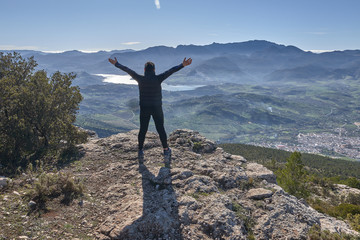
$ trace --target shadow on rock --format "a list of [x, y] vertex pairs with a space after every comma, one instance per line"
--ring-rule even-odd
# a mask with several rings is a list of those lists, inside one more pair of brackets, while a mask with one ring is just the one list
[[123, 229], [115, 239], [183, 239], [180, 228], [180, 225], [178, 213], [178, 203], [176, 199], [176, 195], [171, 182], [171, 175], [170, 168], [163, 167], [159, 170], [158, 177], [151, 173], [143, 163], [139, 163], [139, 171], [142, 176], [143, 200], [143, 214], [139, 219], [135, 220], [132, 224], [125, 227]]

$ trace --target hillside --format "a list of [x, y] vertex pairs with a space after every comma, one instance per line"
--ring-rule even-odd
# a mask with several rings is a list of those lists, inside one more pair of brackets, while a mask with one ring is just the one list
[[[188, 128], [196, 130], [212, 140], [219, 142], [243, 143], [273, 147], [284, 145], [306, 152], [311, 146], [305, 146], [298, 138], [299, 134], [315, 134], [328, 133], [338, 135], [340, 130], [348, 140], [335, 140], [323, 138], [323, 142], [328, 142], [329, 146], [320, 147], [311, 152], [340, 157], [347, 157], [355, 159], [360, 155], [355, 152], [360, 142], [359, 137], [359, 129], [353, 124], [358, 121], [359, 109], [358, 105], [360, 89], [356, 82], [344, 82], [340, 84], [335, 82], [327, 82], [309, 85], [260, 86], [234, 84], [210, 85], [187, 91], [163, 91], [163, 105], [167, 130], [172, 131], [178, 128]], [[131, 85], [109, 84], [82, 87], [81, 92], [84, 97], [77, 120], [79, 126], [96, 131], [101, 137], [138, 128], [139, 123], [138, 92], [137, 86]], [[340, 143], [346, 151], [333, 151], [330, 142]], [[150, 130], [155, 131], [154, 126], [150, 123]], [[354, 143], [347, 145], [349, 141]], [[350, 154], [346, 152], [354, 152]]]
[[148, 133], [145, 145], [145, 163], [138, 163], [136, 154], [137, 142], [137, 132], [133, 131], [99, 139], [95, 138], [79, 146], [82, 157], [66, 166], [61, 171], [73, 174], [75, 179], [80, 179], [85, 187], [83, 196], [71, 202], [68, 206], [60, 204], [61, 197], [52, 197], [46, 202], [47, 210], [39, 216], [36, 212], [29, 212], [25, 196], [27, 188], [39, 181], [26, 173], [14, 181], [1, 194], [0, 202], [3, 231], [0, 236], [4, 238], [14, 237], [38, 239], [44, 238], [59, 239], [216, 239], [304, 239], [318, 229], [331, 231], [325, 233], [329, 236], [335, 233], [348, 234], [358, 234], [350, 228], [347, 223], [316, 211], [305, 202], [286, 193], [276, 182], [275, 174], [259, 164], [249, 162], [241, 156], [228, 154], [216, 146], [213, 142], [190, 130], [176, 130], [168, 138], [173, 151], [173, 160], [170, 168], [164, 167], [161, 152], [161, 145], [156, 134]]
[[[336, 159], [324, 156], [312, 154], [302, 153], [302, 161], [310, 173], [319, 176], [331, 178], [335, 178], [338, 177], [343, 180], [349, 177], [354, 177], [360, 179], [360, 161], [350, 161], [342, 159]], [[291, 152], [282, 150], [244, 144], [224, 143], [226, 144], [219, 144], [226, 152], [237, 155], [241, 155], [250, 161], [254, 161], [258, 163], [262, 164], [266, 166], [276, 167], [272, 161], [275, 161], [275, 165], [280, 166], [278, 165], [284, 164], [291, 154]]]

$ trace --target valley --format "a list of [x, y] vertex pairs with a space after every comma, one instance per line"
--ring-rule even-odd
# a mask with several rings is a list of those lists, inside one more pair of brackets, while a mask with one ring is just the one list
[[[38, 63], [37, 69], [44, 69], [50, 74], [59, 71], [76, 73], [77, 77], [72, 84], [79, 86], [84, 99], [81, 103], [76, 123], [79, 126], [96, 131], [100, 137], [139, 128], [138, 87], [134, 85], [111, 83], [110, 78], [124, 73], [107, 62], [107, 58], [115, 57], [123, 64], [142, 74], [144, 63], [150, 60], [156, 63], [156, 72], [160, 73], [181, 62], [184, 56], [193, 58], [193, 64], [189, 67], [185, 68], [173, 75], [163, 83], [163, 105], [165, 116], [165, 125], [168, 133], [176, 129], [185, 128], [196, 130], [208, 138], [220, 143], [243, 143], [312, 152], [339, 157], [345, 157], [359, 160], [358, 140], [360, 136], [359, 127], [353, 123], [359, 122], [360, 106], [360, 50], [337, 51], [318, 54], [301, 50], [294, 46], [286, 46], [262, 40], [252, 41], [220, 44], [216, 43], [202, 46], [190, 45], [180, 45], [176, 47], [157, 46], [138, 51], [129, 50], [89, 53], [74, 51], [52, 54], [33, 51], [25, 51], [19, 52], [25, 57], [33, 56]], [[128, 76], [120, 75], [124, 83], [131, 81]], [[338, 128], [343, 132], [341, 138], [329, 137], [339, 135]], [[149, 131], [155, 131], [152, 121]]]
[[[354, 124], [357, 120], [359, 111], [355, 102], [359, 101], [356, 88], [344, 95], [340, 93], [334, 96], [333, 85], [291, 86], [293, 87], [258, 86], [229, 84], [202, 87], [188, 91], [163, 91], [163, 105], [167, 132], [180, 128], [186, 128], [198, 131], [207, 137], [220, 143], [231, 142], [236, 142], [283, 149], [325, 154], [333, 156], [358, 159], [359, 154], [359, 128]], [[107, 136], [120, 131], [126, 131], [139, 128], [139, 109], [137, 100], [138, 94], [137, 86], [111, 84], [111, 85], [85, 87], [81, 90], [84, 97], [77, 120], [80, 126], [94, 130], [101, 136]], [[312, 141], [307, 141], [304, 136], [312, 135]], [[151, 121], [150, 130], [155, 132], [155, 127]], [[343, 137], [339, 138], [329, 137], [339, 135], [340, 130]]]

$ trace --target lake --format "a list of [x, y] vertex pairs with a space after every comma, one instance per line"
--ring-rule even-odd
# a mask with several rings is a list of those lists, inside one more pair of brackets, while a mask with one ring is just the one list
[[[96, 76], [100, 76], [104, 78], [103, 82], [119, 84], [138, 85], [136, 84], [138, 83], [134, 80], [128, 75], [107, 74], [95, 74]], [[162, 85], [162, 89], [169, 91], [185, 91], [194, 90], [197, 88], [205, 86], [206, 85], [171, 85], [164, 83]]]

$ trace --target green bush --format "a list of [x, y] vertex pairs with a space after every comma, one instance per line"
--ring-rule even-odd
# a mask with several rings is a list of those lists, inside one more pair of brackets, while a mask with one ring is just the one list
[[0, 52], [0, 163], [3, 167], [0, 170], [0, 174], [10, 173], [14, 173], [19, 166], [26, 167], [29, 161], [33, 163], [37, 159], [52, 151], [75, 144], [84, 139], [84, 135], [81, 135], [74, 125], [77, 111], [82, 98], [78, 87], [71, 86], [73, 79], [77, 76], [74, 74], [63, 74], [59, 72], [54, 73], [50, 78], [44, 70], [34, 71], [37, 64], [33, 58], [24, 59], [17, 53], [10, 54], [5, 55]]
[[37, 209], [42, 210], [46, 209], [46, 202], [50, 199], [58, 197], [63, 195], [61, 202], [65, 204], [70, 204], [73, 199], [83, 195], [84, 187], [82, 183], [75, 179], [73, 175], [69, 173], [64, 173], [60, 172], [56, 173], [48, 173], [42, 172], [29, 190], [27, 194], [28, 198], [35, 201], [37, 204]]
[[347, 203], [351, 204], [358, 205], [360, 206], [360, 194], [354, 194], [351, 193], [347, 196], [346, 201]]
[[358, 205], [350, 204], [346, 203], [342, 203], [339, 205], [334, 207], [333, 211], [330, 215], [334, 216], [335, 217], [340, 217], [344, 219], [348, 216], [348, 214], [354, 215], [359, 214], [360, 214], [360, 206]]
[[350, 223], [350, 224], [354, 230], [358, 231], [359, 233], [360, 231], [360, 214], [356, 214], [354, 215], [348, 214], [347, 218]]
[[349, 177], [349, 178], [342, 182], [344, 184], [350, 187], [360, 189], [360, 180], [354, 177]]
[[308, 234], [308, 239], [311, 240], [358, 240], [359, 238], [355, 236], [350, 235], [341, 233], [342, 234], [334, 233], [329, 232], [331, 231], [326, 230], [322, 231], [319, 225], [313, 225], [309, 231]]

